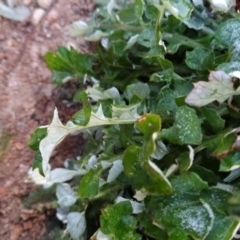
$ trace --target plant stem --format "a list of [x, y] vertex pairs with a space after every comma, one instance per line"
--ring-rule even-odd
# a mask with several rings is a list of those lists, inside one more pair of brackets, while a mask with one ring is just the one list
[[184, 45], [194, 48], [199, 47], [203, 47], [203, 45], [185, 36], [181, 35], [177, 33], [163, 33], [162, 35], [164, 40], [168, 41], [170, 42], [174, 40], [174, 41], [178, 40], [180, 42], [184, 42]]

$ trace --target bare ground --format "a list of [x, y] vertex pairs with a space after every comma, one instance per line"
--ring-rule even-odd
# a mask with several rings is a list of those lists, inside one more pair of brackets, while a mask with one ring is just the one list
[[[91, 1], [85, 0], [71, 0], [67, 1], [61, 0], [55, 0], [47, 10], [43, 18], [37, 25], [33, 25], [30, 20], [23, 23], [18, 23], [0, 17], [0, 227], [0, 240], [39, 240], [45, 231], [46, 212], [42, 213], [34, 209], [25, 209], [22, 204], [20, 198], [26, 195], [36, 187], [33, 184], [25, 182], [28, 170], [31, 166], [34, 154], [27, 146], [30, 134], [40, 125], [46, 125], [50, 122], [55, 104], [53, 100], [53, 92], [54, 86], [50, 83], [51, 73], [47, 69], [43, 59], [44, 54], [50, 50], [56, 50], [57, 46], [61, 45], [66, 46], [72, 45], [80, 50], [87, 48], [83, 40], [71, 38], [69, 32], [69, 25], [76, 20], [85, 20], [94, 7]], [[35, 2], [29, 0], [31, 12], [38, 7]], [[66, 155], [75, 155], [74, 151], [70, 150], [66, 146], [65, 151]]]

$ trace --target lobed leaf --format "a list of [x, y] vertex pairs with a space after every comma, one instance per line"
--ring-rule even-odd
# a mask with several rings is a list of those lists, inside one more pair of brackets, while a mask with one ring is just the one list
[[80, 213], [76, 212], [72, 212], [67, 215], [67, 230], [70, 234], [73, 240], [75, 240], [79, 239], [79, 237], [83, 235], [85, 231], [86, 227], [86, 223], [85, 214], [84, 212]]
[[174, 144], [182, 145], [185, 144], [200, 144], [202, 139], [201, 126], [200, 120], [198, 118], [194, 109], [192, 109], [186, 106], [181, 106], [183, 107], [178, 108], [175, 115], [174, 120], [174, 125], [168, 129], [163, 129], [160, 135], [163, 138]]
[[222, 71], [212, 71], [209, 76], [209, 82], [205, 82], [201, 81], [194, 84], [194, 88], [188, 95], [185, 100], [186, 103], [192, 106], [199, 107], [204, 106], [214, 101], [218, 101], [220, 103], [224, 102], [225, 100], [234, 95], [236, 95], [240, 94], [240, 87], [239, 87], [235, 90], [233, 87], [233, 83], [231, 80], [231, 76]]
[[110, 205], [105, 208], [102, 212], [100, 219], [101, 231], [105, 234], [113, 237], [113, 239], [118, 240], [126, 240], [124, 239], [133, 240], [140, 240], [141, 238], [139, 234], [135, 233], [135, 228], [137, 224], [137, 220], [132, 216], [131, 215], [132, 211], [132, 207], [130, 202], [128, 201], [124, 201], [114, 205]]

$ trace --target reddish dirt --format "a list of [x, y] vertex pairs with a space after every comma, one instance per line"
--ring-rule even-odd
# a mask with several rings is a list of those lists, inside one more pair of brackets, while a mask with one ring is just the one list
[[[36, 26], [32, 25], [30, 20], [23, 23], [19, 23], [5, 19], [0, 16], [0, 144], [5, 134], [11, 135], [10, 141], [4, 154], [0, 158], [0, 240], [39, 240], [45, 231], [46, 214], [41, 213], [34, 209], [25, 209], [22, 204], [20, 198], [31, 192], [35, 187], [33, 184], [25, 182], [28, 170], [31, 166], [34, 154], [27, 146], [30, 135], [37, 126], [50, 124], [55, 103], [61, 105], [61, 100], [54, 101], [53, 92], [54, 86], [50, 83], [51, 73], [46, 67], [43, 60], [43, 55], [50, 50], [56, 50], [57, 46], [61, 45], [66, 46], [75, 46], [79, 50], [87, 48], [83, 40], [71, 38], [69, 34], [69, 26], [72, 22], [80, 19], [85, 20], [93, 9], [93, 4], [87, 0], [70, 0], [68, 1], [61, 0], [53, 2], [40, 22]], [[63, 150], [65, 156], [75, 156], [77, 153], [69, 149], [67, 144]], [[37, 6], [35, 1], [30, 2], [29, 6], [32, 12]], [[80, 143], [75, 140], [75, 146]], [[67, 113], [72, 113], [70, 108]]]

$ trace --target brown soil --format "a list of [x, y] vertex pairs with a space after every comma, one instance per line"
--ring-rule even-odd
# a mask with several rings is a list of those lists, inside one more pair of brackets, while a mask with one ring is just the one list
[[[41, 21], [35, 27], [30, 20], [23, 23], [19, 23], [5, 19], [0, 16], [0, 227], [0, 240], [38, 240], [46, 232], [45, 225], [47, 216], [46, 211], [40, 212], [35, 209], [25, 209], [21, 202], [20, 198], [30, 193], [35, 187], [33, 184], [25, 182], [28, 170], [31, 166], [34, 154], [27, 146], [30, 134], [39, 126], [49, 124], [51, 120], [54, 106], [58, 105], [62, 111], [68, 111], [69, 116], [73, 110], [66, 107], [59, 99], [57, 95], [53, 98], [53, 92], [54, 86], [50, 83], [51, 73], [46, 67], [43, 60], [43, 55], [50, 50], [56, 50], [57, 46], [61, 45], [66, 46], [72, 45], [79, 49], [87, 49], [83, 40], [71, 38], [69, 34], [69, 25], [74, 21], [87, 18], [89, 14], [93, 9], [93, 4], [87, 0], [71, 0], [67, 1], [61, 0], [55, 0], [49, 8]], [[62, 158], [58, 158], [58, 162], [62, 163], [62, 159], [67, 156], [72, 157], [77, 155], [74, 149], [79, 143], [80, 139], [75, 137], [73, 143], [65, 144], [61, 150]], [[37, 6], [36, 1], [28, 1], [32, 12]]]

